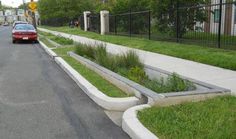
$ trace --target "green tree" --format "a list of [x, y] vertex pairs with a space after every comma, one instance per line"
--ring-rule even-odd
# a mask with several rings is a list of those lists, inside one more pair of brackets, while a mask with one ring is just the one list
[[[185, 34], [187, 30], [192, 30], [196, 22], [203, 22], [207, 20], [207, 10], [203, 8], [178, 8], [178, 10], [177, 11], [177, 6], [186, 7], [191, 7], [203, 5], [209, 2], [211, 0], [187, 0], [189, 1], [183, 0], [152, 0], [151, 4], [151, 8], [153, 12], [154, 17], [156, 20], [156, 28], [159, 32], [166, 33], [172, 36], [176, 36], [176, 31], [178, 26], [179, 33], [179, 37], [181, 37]], [[179, 15], [178, 21], [179, 21], [177, 25], [177, 21], [177, 15]]]
[[39, 0], [38, 3], [39, 3], [38, 6], [39, 12], [41, 16], [41, 19], [44, 20], [55, 18], [67, 18], [71, 19], [77, 17], [83, 13], [83, 11], [87, 10], [91, 10], [94, 9], [94, 5], [92, 2], [93, 0], [55, 0]]

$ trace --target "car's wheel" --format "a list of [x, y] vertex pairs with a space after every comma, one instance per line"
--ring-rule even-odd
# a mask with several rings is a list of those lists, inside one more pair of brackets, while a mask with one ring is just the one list
[[17, 42], [14, 40], [12, 40], [12, 43], [15, 44]]
[[36, 44], [39, 42], [36, 40], [34, 41], [32, 42]]

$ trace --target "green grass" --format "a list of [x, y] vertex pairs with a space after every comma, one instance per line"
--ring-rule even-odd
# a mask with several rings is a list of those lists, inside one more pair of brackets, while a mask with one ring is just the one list
[[180, 139], [190, 138], [203, 139], [236, 139], [236, 97], [228, 96], [218, 97], [210, 100], [199, 102], [191, 103], [187, 103], [179, 105], [167, 107], [154, 107], [142, 110], [143, 111], [138, 112], [138, 117], [141, 122], [151, 131], [160, 138], [165, 138], [165, 139], [169, 138]]
[[46, 28], [51, 30], [58, 31], [70, 34], [85, 36], [86, 37], [99, 40], [116, 44], [123, 45], [128, 47], [135, 48], [158, 53], [176, 57], [194, 61], [219, 67], [225, 68], [227, 69], [236, 70], [236, 51], [230, 50], [226, 50], [214, 48], [205, 47], [194, 45], [190, 45], [175, 43], [166, 42], [154, 41], [145, 39], [137, 38], [132, 38], [128, 37], [120, 36], [107, 35], [103, 36], [96, 33], [90, 32], [85, 32], [79, 29], [74, 28], [62, 27], [51, 27], [43, 26], [43, 28]]
[[[218, 34], [203, 32], [198, 32], [190, 31], [186, 33], [183, 37], [185, 39], [190, 39], [201, 40], [203, 39], [209, 41], [217, 41], [218, 39]], [[236, 42], [236, 36], [226, 35], [221, 35], [221, 40], [224, 41], [231, 42], [229, 43], [235, 44]]]
[[56, 36], [49, 33], [44, 33], [46, 32], [39, 31], [39, 35], [40, 34], [47, 37], [49, 39], [53, 41], [62, 45], [72, 45], [74, 43], [73, 40], [65, 38], [61, 36]]
[[109, 82], [96, 73], [89, 69], [85, 66], [80, 63], [76, 60], [69, 56], [67, 54], [68, 51], [74, 51], [75, 49], [75, 47], [62, 47], [64, 48], [59, 48], [52, 50], [55, 52], [60, 56], [67, 62], [84, 77], [92, 84], [97, 87], [100, 91], [107, 95], [111, 97], [128, 97], [131, 96], [127, 94]]
[[52, 48], [56, 47], [50, 43], [46, 38], [42, 37], [40, 37], [39, 40], [41, 41], [46, 45], [48, 46], [46, 47]]

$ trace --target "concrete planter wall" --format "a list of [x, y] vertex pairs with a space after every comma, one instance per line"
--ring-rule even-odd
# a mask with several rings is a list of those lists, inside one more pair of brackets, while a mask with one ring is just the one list
[[[159, 94], [147, 88], [128, 79], [123, 77], [118, 74], [111, 71], [91, 61], [76, 54], [72, 52], [67, 53], [75, 59], [100, 75], [109, 81], [113, 84], [125, 91], [132, 91], [135, 95], [135, 96], [144, 100], [143, 96], [147, 97], [146, 98], [146, 103], [153, 105], [157, 104], [158, 105], [166, 105], [169, 101], [171, 105], [172, 104], [177, 103], [175, 104], [181, 103], [187, 101], [196, 101], [201, 100], [205, 98], [221, 95], [225, 95], [229, 90], [215, 86], [201, 82], [184, 77], [181, 77], [188, 80], [189, 80], [195, 84], [197, 88], [196, 90], [191, 91], [177, 92], [163, 93], [159, 93]], [[145, 66], [145, 69], [148, 75], [153, 77], [154, 76], [158, 78], [163, 77], [169, 77], [167, 76], [172, 74], [156, 68], [154, 68], [149, 66]]]

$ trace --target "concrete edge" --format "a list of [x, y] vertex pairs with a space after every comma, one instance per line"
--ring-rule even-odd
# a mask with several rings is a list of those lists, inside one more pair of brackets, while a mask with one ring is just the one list
[[133, 107], [125, 111], [122, 118], [122, 129], [133, 139], [158, 139], [158, 137], [151, 132], [141, 123], [137, 117], [137, 115], [138, 111], [142, 110], [146, 108], [150, 108], [152, 106], [145, 104], [147, 105], [141, 105]]
[[60, 57], [56, 57], [55, 60], [58, 65], [70, 76], [85, 93], [95, 102], [100, 106], [107, 110], [118, 111], [124, 111], [129, 108], [135, 106], [139, 104], [139, 99], [135, 97], [119, 98], [115, 98], [109, 97], [100, 91], [75, 70], [65, 61]]
[[51, 49], [46, 46], [46, 44], [45, 44], [41, 41], [39, 41], [39, 43], [45, 51], [50, 57], [54, 59], [56, 56], [57, 58], [57, 54], [51, 50]]

